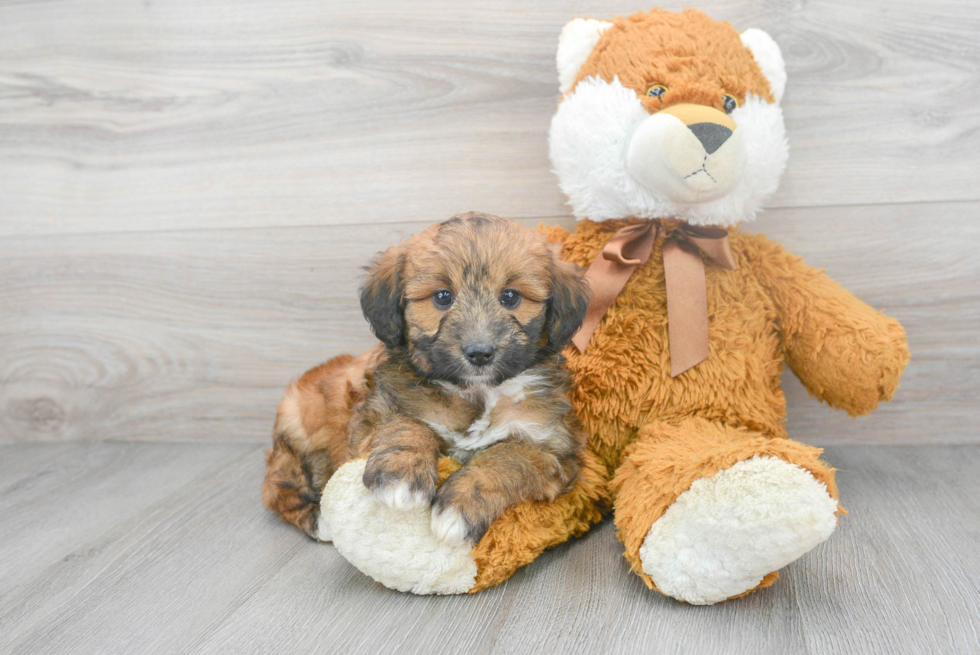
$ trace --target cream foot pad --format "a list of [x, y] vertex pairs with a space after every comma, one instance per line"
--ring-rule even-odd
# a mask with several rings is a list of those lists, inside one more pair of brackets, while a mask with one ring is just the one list
[[764, 576], [785, 566], [828, 538], [836, 526], [837, 502], [830, 497], [825, 486], [804, 469], [776, 458], [759, 456], [738, 463], [710, 477], [697, 480], [666, 511], [652, 526], [640, 550], [643, 569], [663, 593], [692, 604], [713, 604], [752, 589], [759, 584]]
[[342, 556], [362, 572], [391, 589], [419, 594], [450, 594], [465, 593], [473, 587], [478, 568], [471, 554], [472, 546], [451, 546], [438, 541], [431, 532], [431, 509], [427, 507], [405, 510], [393, 509], [378, 501], [361, 481], [367, 460], [361, 459], [344, 464], [330, 479], [321, 498], [321, 517], [319, 525], [319, 538], [332, 541]]

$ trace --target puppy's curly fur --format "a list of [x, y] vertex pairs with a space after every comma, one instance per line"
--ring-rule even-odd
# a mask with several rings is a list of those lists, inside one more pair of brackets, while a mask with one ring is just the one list
[[[311, 536], [316, 536], [320, 493], [332, 473], [352, 457], [367, 457], [363, 482], [381, 502], [401, 508], [432, 504], [433, 533], [448, 542], [475, 543], [508, 507], [528, 499], [552, 500], [571, 486], [577, 477], [583, 438], [567, 397], [569, 381], [560, 352], [582, 323], [590, 297], [579, 268], [560, 260], [541, 234], [502, 218], [471, 212], [436, 225], [382, 253], [369, 270], [369, 279], [360, 292], [363, 312], [383, 344], [356, 359], [343, 355], [307, 372], [289, 387], [279, 408], [263, 493], [265, 504]], [[446, 453], [465, 463], [437, 489], [437, 459]]]

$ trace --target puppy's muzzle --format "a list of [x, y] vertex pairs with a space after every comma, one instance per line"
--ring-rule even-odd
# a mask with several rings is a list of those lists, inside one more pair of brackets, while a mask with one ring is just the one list
[[467, 346], [463, 348], [463, 354], [470, 363], [476, 366], [481, 367], [491, 364], [495, 355], [495, 351], [494, 347], [488, 344], [476, 344]]

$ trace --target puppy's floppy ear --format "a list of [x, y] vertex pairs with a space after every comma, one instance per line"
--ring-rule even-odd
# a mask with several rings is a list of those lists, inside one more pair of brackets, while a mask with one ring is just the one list
[[548, 347], [555, 351], [560, 351], [578, 330], [584, 320], [591, 298], [591, 291], [583, 275], [583, 270], [574, 264], [560, 260], [556, 253], [552, 258], [551, 276], [552, 280], [551, 296], [548, 301], [547, 316]]
[[394, 347], [404, 344], [403, 300], [402, 295], [402, 271], [404, 263], [404, 252], [401, 245], [396, 245], [381, 253], [368, 269], [368, 278], [360, 291], [360, 301], [363, 314], [370, 324], [373, 332], [387, 347]]

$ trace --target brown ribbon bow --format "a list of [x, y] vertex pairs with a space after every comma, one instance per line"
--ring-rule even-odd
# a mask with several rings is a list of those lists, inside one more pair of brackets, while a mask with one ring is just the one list
[[[667, 239], [662, 249], [665, 277], [671, 369], [671, 377], [675, 377], [707, 358], [709, 354], [707, 303], [703, 255], [722, 268], [735, 271], [737, 264], [731, 251], [727, 230], [719, 227], [697, 226], [681, 223]], [[595, 329], [636, 268], [647, 261], [658, 234], [664, 229], [659, 221], [647, 221], [628, 226], [620, 230], [607, 242], [602, 251], [586, 272], [586, 277], [592, 289], [593, 297], [582, 326], [571, 341], [583, 353]]]

